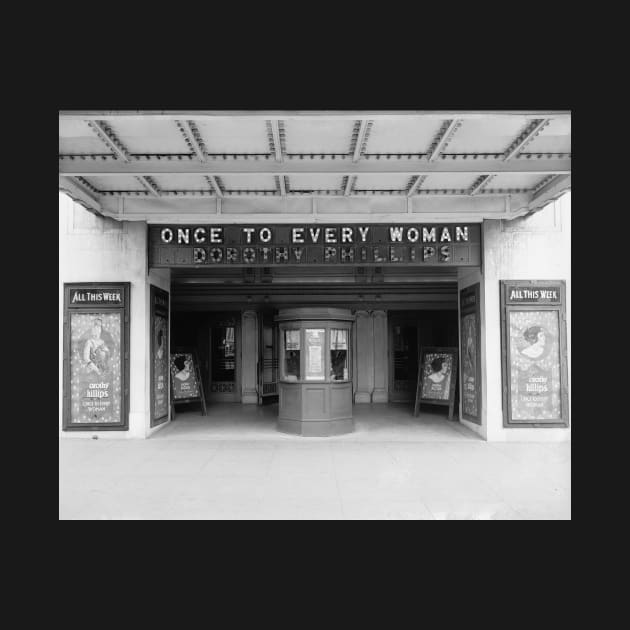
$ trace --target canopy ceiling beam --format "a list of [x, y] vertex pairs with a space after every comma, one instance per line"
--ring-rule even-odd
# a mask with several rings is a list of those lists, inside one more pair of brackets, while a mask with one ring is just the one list
[[157, 186], [155, 184], [149, 177], [141, 176], [137, 176], [137, 180], [150, 192], [153, 196], [160, 197], [161, 193]]
[[206, 154], [207, 152], [199, 131], [193, 121], [187, 120], [178, 120], [176, 123], [186, 142], [190, 149], [196, 154], [198, 159], [202, 162], [206, 162]]
[[224, 196], [222, 190], [217, 181], [215, 177], [211, 176], [206, 176], [206, 178], [207, 182], [211, 185], [216, 195], [221, 198]]
[[530, 211], [533, 212], [540, 210], [552, 201], [556, 199], [563, 193], [571, 188], [571, 175], [560, 175], [554, 177], [547, 181], [531, 195], [528, 205]]
[[125, 163], [129, 163], [131, 159], [129, 152], [120, 141], [106, 123], [97, 120], [87, 121], [88, 125], [107, 147], [120, 159]]
[[410, 197], [415, 194], [427, 177], [426, 175], [419, 175], [407, 193], [407, 196]]
[[360, 126], [354, 149], [353, 156], [353, 162], [358, 162], [360, 158], [362, 153], [364, 153], [367, 146], [367, 134], [368, 134], [372, 124], [372, 122], [367, 120], [361, 120]]
[[546, 126], [551, 122], [550, 119], [538, 119], [531, 122], [523, 132], [517, 137], [506, 151], [503, 159], [507, 161], [516, 156], [523, 149], [525, 145], [532, 141], [542, 130]]
[[277, 162], [282, 163], [283, 161], [282, 146], [280, 132], [280, 121], [276, 120], [269, 120], [272, 132], [274, 153], [275, 153], [275, 158]]
[[267, 175], [322, 174], [353, 175], [364, 174], [396, 174], [409, 176], [442, 173], [470, 174], [474, 175], [487, 174], [571, 174], [571, 159], [546, 158], [527, 160], [514, 160], [506, 161], [502, 158], [454, 160], [438, 160], [430, 163], [426, 159], [406, 160], [361, 160], [356, 163], [328, 158], [311, 161], [291, 161], [279, 163], [268, 160], [255, 161], [249, 160], [213, 161], [201, 163], [193, 160], [168, 160], [152, 158], [125, 163], [105, 160], [59, 160], [59, 174], [70, 176], [138, 175], [145, 176], [174, 175], [245, 175], [250, 174]]
[[463, 123], [463, 121], [458, 119], [454, 119], [450, 120], [447, 120], [442, 126], [434, 140], [429, 150], [428, 160], [431, 162], [435, 161], [440, 154], [446, 147], [456, 132]]
[[92, 189], [85, 184], [78, 178], [74, 178], [59, 176], [59, 190], [64, 192], [69, 195], [72, 199], [81, 204], [89, 210], [100, 214], [103, 212], [103, 208], [98, 198], [98, 195], [94, 193]]

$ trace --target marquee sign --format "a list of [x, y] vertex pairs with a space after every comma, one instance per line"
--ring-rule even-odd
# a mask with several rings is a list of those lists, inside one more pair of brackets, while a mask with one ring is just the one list
[[391, 224], [311, 225], [149, 225], [149, 263], [151, 267], [195, 267], [225, 265], [244, 267], [254, 266], [351, 264], [358, 265], [421, 265], [480, 266], [480, 224]]

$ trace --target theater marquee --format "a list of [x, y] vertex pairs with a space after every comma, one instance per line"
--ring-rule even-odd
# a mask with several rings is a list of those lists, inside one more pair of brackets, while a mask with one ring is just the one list
[[224, 265], [246, 267], [250, 266], [350, 264], [359, 265], [410, 265], [479, 266], [481, 261], [480, 224], [398, 224], [309, 225], [183, 225], [149, 226], [149, 263], [151, 267], [194, 267]]

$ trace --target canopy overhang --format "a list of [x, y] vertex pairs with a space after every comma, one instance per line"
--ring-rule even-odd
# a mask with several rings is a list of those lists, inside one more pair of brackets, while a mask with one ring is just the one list
[[150, 223], [176, 222], [239, 223], [247, 220], [289, 222], [309, 220], [335, 223], [353, 220], [481, 221], [485, 218], [514, 218], [540, 209], [571, 187], [571, 114], [567, 111], [394, 111], [390, 112], [190, 111], [75, 111], [59, 113], [59, 188], [92, 211], [120, 220], [144, 220]]

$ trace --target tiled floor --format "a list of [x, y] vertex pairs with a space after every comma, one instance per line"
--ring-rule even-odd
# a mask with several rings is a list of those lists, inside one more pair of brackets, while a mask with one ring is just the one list
[[275, 432], [276, 407], [214, 405], [206, 418], [195, 412], [179, 413], [176, 420], [147, 440], [85, 439], [60, 439], [60, 519], [570, 519], [570, 443], [487, 443], [455, 421], [448, 421], [443, 415], [422, 413], [420, 418], [413, 418], [407, 405], [355, 405], [356, 432], [332, 438], [303, 438]]

